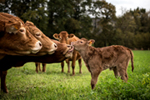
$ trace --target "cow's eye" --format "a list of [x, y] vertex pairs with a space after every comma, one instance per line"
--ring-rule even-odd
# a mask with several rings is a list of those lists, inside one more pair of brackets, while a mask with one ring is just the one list
[[18, 31], [23, 32], [24, 32], [24, 29], [21, 29]]
[[39, 33], [34, 34], [38, 37], [42, 34]]
[[83, 43], [81, 40], [80, 43]]

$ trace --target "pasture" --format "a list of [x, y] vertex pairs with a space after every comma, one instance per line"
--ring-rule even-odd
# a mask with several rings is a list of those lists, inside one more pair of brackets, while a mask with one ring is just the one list
[[129, 64], [127, 73], [129, 78], [127, 83], [123, 82], [120, 78], [116, 79], [113, 72], [108, 69], [104, 71], [100, 74], [99, 79], [94, 90], [91, 89], [90, 80], [91, 82], [91, 76], [87, 69], [85, 65], [82, 60], [82, 74], [79, 74], [79, 67], [77, 61], [76, 62], [75, 72], [76, 72], [75, 76], [71, 76], [71, 72], [69, 75], [67, 72], [67, 65], [65, 62], [65, 72], [61, 74], [61, 67], [60, 63], [48, 64], [46, 68], [46, 72], [45, 73], [39, 72], [38, 75], [35, 71], [35, 65], [33, 62], [29, 63], [26, 63], [23, 67], [17, 68], [12, 68], [8, 71], [7, 80], [6, 79], [8, 91], [10, 93], [6, 94], [2, 92], [0, 94], [0, 100], [134, 100], [132, 99], [139, 100], [146, 100], [150, 99], [150, 51], [133, 51], [134, 55], [134, 70], [132, 73], [131, 68], [131, 64]]

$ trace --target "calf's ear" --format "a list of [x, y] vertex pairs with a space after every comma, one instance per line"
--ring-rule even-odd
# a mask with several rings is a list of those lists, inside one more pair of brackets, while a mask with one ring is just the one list
[[33, 26], [35, 24], [29, 21], [25, 21], [27, 22], [24, 24], [28, 25], [32, 25]]
[[74, 34], [69, 34], [68, 37], [70, 38], [74, 37]]
[[91, 39], [88, 41], [88, 45], [91, 46], [93, 43], [94, 45], [95, 40], [93, 39]]
[[53, 35], [54, 38], [59, 40], [60, 36], [60, 35], [56, 33], [54, 34]]

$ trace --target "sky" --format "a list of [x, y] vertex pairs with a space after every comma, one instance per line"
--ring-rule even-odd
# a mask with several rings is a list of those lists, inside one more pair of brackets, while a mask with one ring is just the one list
[[120, 16], [124, 13], [121, 12], [125, 10], [126, 11], [132, 9], [132, 10], [137, 8], [137, 7], [141, 8], [145, 8], [147, 10], [145, 11], [150, 11], [150, 0], [106, 0], [106, 2], [113, 4], [116, 8], [116, 16]]

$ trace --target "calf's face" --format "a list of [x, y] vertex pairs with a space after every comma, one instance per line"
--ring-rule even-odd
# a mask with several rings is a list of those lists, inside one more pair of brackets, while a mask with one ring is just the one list
[[38, 55], [53, 54], [57, 48], [58, 48], [56, 43], [55, 43], [49, 38], [41, 31], [31, 22], [27, 21], [25, 24], [30, 32], [31, 32], [32, 35], [42, 43], [42, 49], [36, 54]]
[[96, 41], [92, 39], [88, 41], [87, 39], [83, 38], [79, 40], [71, 43], [71, 45], [73, 45], [75, 49], [75, 50], [80, 51], [86, 51], [88, 46], [90, 46]]

